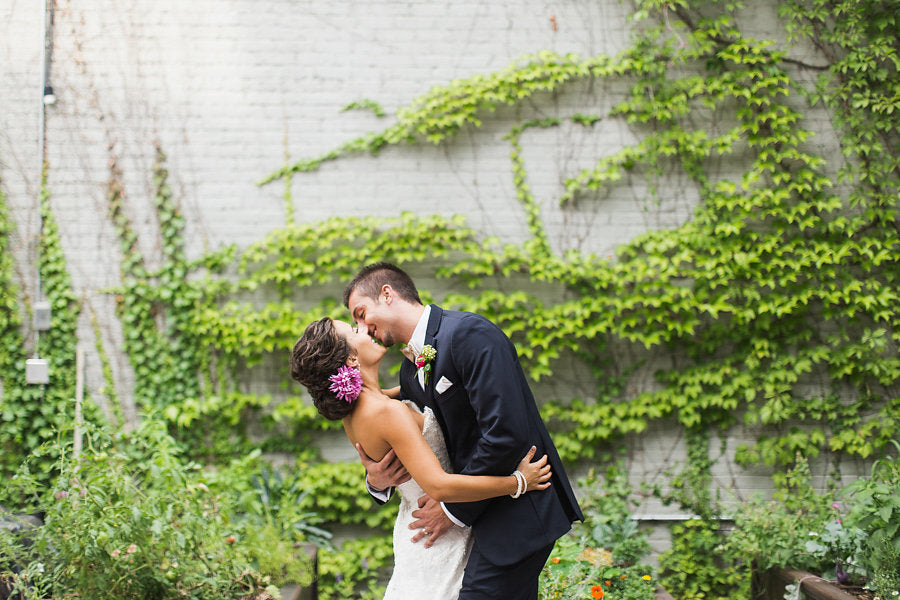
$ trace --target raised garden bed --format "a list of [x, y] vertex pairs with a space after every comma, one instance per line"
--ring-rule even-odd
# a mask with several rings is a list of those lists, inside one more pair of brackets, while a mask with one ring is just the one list
[[866, 590], [859, 586], [839, 584], [805, 571], [787, 568], [781, 568], [770, 570], [758, 577], [753, 578], [755, 590], [751, 597], [761, 600], [783, 600], [786, 586], [800, 582], [800, 591], [810, 600], [874, 600], [874, 595], [870, 590]]

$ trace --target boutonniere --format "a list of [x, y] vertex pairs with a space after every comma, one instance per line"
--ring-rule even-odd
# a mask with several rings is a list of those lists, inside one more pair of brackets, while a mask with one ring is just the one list
[[436, 355], [436, 350], [430, 345], [425, 345], [420, 353], [415, 357], [415, 364], [417, 368], [417, 373], [420, 371], [424, 371], [424, 383], [427, 385], [429, 374], [431, 370], [431, 363]]

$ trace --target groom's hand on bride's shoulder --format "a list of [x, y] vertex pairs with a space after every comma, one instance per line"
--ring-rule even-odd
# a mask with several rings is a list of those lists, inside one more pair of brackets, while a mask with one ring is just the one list
[[401, 386], [398, 385], [392, 388], [386, 388], [381, 390], [383, 394], [393, 399], [400, 399], [401, 395]]
[[412, 543], [417, 543], [424, 538], [427, 538], [424, 545], [428, 549], [447, 531], [454, 526], [453, 522], [449, 519], [440, 503], [425, 494], [418, 499], [419, 508], [413, 511], [412, 515], [416, 520], [410, 523], [409, 528], [417, 531], [412, 539]]
[[369, 486], [378, 490], [385, 490], [399, 485], [409, 480], [411, 476], [397, 457], [392, 449], [379, 461], [375, 461], [367, 455], [360, 444], [356, 443], [355, 445], [363, 465], [367, 473], [367, 479]]

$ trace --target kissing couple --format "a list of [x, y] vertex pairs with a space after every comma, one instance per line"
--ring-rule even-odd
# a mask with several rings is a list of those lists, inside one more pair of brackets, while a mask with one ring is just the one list
[[[413, 280], [397, 266], [382, 262], [364, 267], [348, 285], [342, 297], [354, 324], [324, 318], [309, 325], [291, 351], [291, 376], [306, 387], [322, 417], [342, 421], [347, 438], [355, 445], [366, 470], [366, 488], [379, 504], [387, 501], [395, 490], [402, 496], [393, 535], [395, 563], [384, 600], [428, 599], [433, 600], [537, 600], [539, 576], [557, 539], [569, 531], [574, 520], [584, 520], [557, 451], [542, 420], [512, 341], [494, 324], [480, 315], [423, 305]], [[377, 371], [387, 347], [405, 343], [399, 386], [383, 391]]]

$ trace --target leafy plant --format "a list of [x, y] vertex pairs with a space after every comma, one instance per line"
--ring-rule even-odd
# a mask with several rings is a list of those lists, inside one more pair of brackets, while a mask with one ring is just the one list
[[287, 478], [260, 458], [261, 452], [257, 450], [209, 475], [208, 485], [212, 491], [225, 499], [230, 509], [229, 519], [233, 530], [227, 539], [241, 548], [257, 571], [268, 577], [274, 585], [281, 586], [288, 583], [310, 584], [314, 576], [310, 545], [325, 549], [330, 548], [331, 533], [320, 527], [322, 517], [302, 507], [308, 492], [303, 492], [300, 477], [302, 470], [293, 470]]
[[575, 524], [572, 531], [558, 540], [541, 576], [539, 597], [545, 600], [558, 599], [593, 598], [649, 600], [655, 597], [657, 585], [653, 578], [653, 568], [639, 562], [650, 550], [645, 533], [629, 515], [630, 502], [630, 488], [625, 472], [618, 466], [612, 466], [599, 478], [593, 471], [580, 484], [585, 493], [581, 503], [586, 517], [584, 522]]
[[750, 585], [750, 570], [746, 555], [721, 551], [723, 540], [719, 522], [715, 520], [692, 519], [673, 526], [671, 531], [672, 541], [671, 548], [660, 555], [660, 581], [672, 595], [680, 599], [723, 599], [749, 597]]
[[[869, 578], [869, 586], [885, 599], [900, 593], [900, 458], [895, 456], [878, 459], [873, 466], [870, 477], [858, 479], [849, 485], [844, 491], [852, 507], [846, 520], [848, 524], [857, 526], [863, 533], [863, 544], [865, 549], [861, 554], [860, 562], [866, 570]], [[893, 442], [894, 448], [900, 452], [900, 444]]]
[[835, 519], [826, 524], [824, 531], [809, 533], [814, 537], [806, 542], [805, 548], [808, 553], [822, 563], [832, 567], [822, 575], [840, 583], [847, 583], [854, 579], [865, 581], [867, 572], [864, 566], [865, 558], [864, 550], [865, 540], [865, 533], [857, 527], [845, 527], [840, 519]]
[[834, 491], [823, 492], [812, 486], [808, 463], [805, 459], [799, 458], [794, 468], [788, 471], [778, 487], [771, 500], [765, 501], [757, 497], [734, 509], [734, 528], [722, 547], [726, 555], [741, 558], [762, 573], [770, 568], [788, 566], [820, 573], [829, 567], [829, 560], [807, 550], [806, 542], [826, 529], [827, 525], [835, 520]]
[[379, 600], [383, 595], [386, 580], [393, 562], [392, 535], [377, 534], [372, 536], [344, 541], [340, 548], [333, 551], [325, 551], [320, 554], [318, 589], [321, 598], [342, 598], [368, 600]]
[[[267, 578], [251, 567], [251, 554], [231, 537], [234, 526], [229, 505], [210, 491], [197, 465], [180, 461], [176, 445], [158, 421], [149, 418], [134, 436], [115, 441], [100, 430], [91, 430], [84, 458], [72, 460], [64, 447], [61, 453], [60, 476], [54, 488], [38, 496], [38, 507], [44, 515], [44, 525], [37, 530], [29, 547], [0, 530], [5, 539], [0, 546], [0, 565], [23, 565], [21, 573], [2, 573], [17, 589], [39, 597], [68, 598], [107, 597], [143, 599], [193, 599], [234, 598], [264, 600], [278, 594]], [[40, 490], [27, 480], [34, 477], [22, 472], [15, 485]]]
[[[16, 285], [11, 251], [14, 229], [8, 215], [5, 195], [0, 191], [0, 302], [0, 450], [0, 478], [6, 479], [12, 476], [23, 461], [29, 461], [32, 475], [48, 486], [57, 475], [58, 458], [53, 443], [62, 431], [69, 431], [74, 421], [76, 330], [81, 306], [75, 297], [62, 248], [59, 230], [50, 202], [51, 194], [47, 182], [47, 164], [42, 171], [39, 205], [42, 227], [39, 243], [39, 259], [37, 267], [41, 283], [42, 298], [28, 298]], [[47, 331], [37, 333], [23, 327], [21, 310], [24, 305], [30, 313], [37, 299], [49, 302], [51, 310], [51, 328]], [[25, 360], [37, 355], [48, 362], [51, 381], [45, 385], [26, 384], [25, 379]], [[97, 418], [99, 413], [91, 401], [84, 403], [84, 416], [89, 419]], [[19, 499], [6, 497], [10, 507], [19, 506]], [[35, 336], [27, 342], [23, 335], [26, 331]]]

